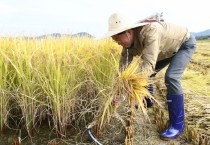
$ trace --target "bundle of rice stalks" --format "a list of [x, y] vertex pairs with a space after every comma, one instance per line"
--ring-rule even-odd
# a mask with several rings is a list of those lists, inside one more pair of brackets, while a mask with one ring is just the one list
[[[105, 124], [109, 122], [112, 116], [116, 114], [115, 112], [120, 105], [119, 100], [125, 100], [128, 104], [128, 115], [126, 120], [124, 124], [125, 124], [126, 132], [126, 145], [128, 145], [132, 144], [132, 140], [134, 133], [134, 125], [133, 127], [134, 119], [134, 115], [135, 107], [137, 104], [139, 109], [140, 108], [147, 119], [148, 119], [148, 117], [146, 107], [146, 102], [145, 98], [147, 97], [152, 99], [155, 100], [148, 90], [148, 85], [151, 83], [149, 79], [149, 73], [147, 73], [139, 72], [139, 67], [140, 63], [138, 59], [134, 59], [130, 65], [122, 72], [118, 72], [118, 77], [116, 77], [114, 81], [113, 86], [109, 94], [107, 99], [100, 109], [97, 117], [95, 123], [96, 121], [97, 126], [98, 134], [101, 130], [105, 125]], [[115, 103], [110, 103], [114, 101], [112, 100], [116, 100]]]

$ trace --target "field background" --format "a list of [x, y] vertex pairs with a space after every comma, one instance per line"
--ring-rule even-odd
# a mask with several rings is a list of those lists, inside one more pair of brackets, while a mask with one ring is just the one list
[[[84, 132], [85, 128], [93, 119], [98, 110], [104, 103], [111, 87], [118, 68], [118, 61], [121, 48], [109, 39], [98, 41], [87, 38], [73, 38], [69, 37], [57, 38], [34, 39], [26, 40], [20, 37], [16, 39], [10, 38], [0, 39], [0, 109], [0, 125], [1, 131], [0, 144], [5, 145], [12, 145], [17, 139], [21, 139], [22, 144], [27, 145], [35, 144], [39, 145], [70, 144], [93, 144], [87, 137]], [[163, 79], [165, 70], [161, 71], [156, 78], [155, 85], [155, 97], [162, 105], [162, 107], [156, 105], [148, 110], [150, 121], [146, 120], [140, 110], [136, 110], [135, 125], [136, 134], [134, 138], [135, 145], [144, 144], [144, 145], [171, 144], [209, 144], [210, 136], [210, 40], [197, 41], [197, 49], [182, 79], [182, 85], [184, 89], [185, 97], [185, 109], [186, 115], [185, 120], [187, 128], [184, 134], [179, 139], [169, 142], [160, 141], [158, 134], [167, 124], [167, 110], [165, 102], [165, 98], [166, 90]], [[122, 124], [118, 118], [113, 118], [105, 127], [99, 140], [104, 144], [111, 145], [115, 145], [123, 144], [125, 136]], [[120, 107], [119, 115], [124, 116], [126, 104]]]

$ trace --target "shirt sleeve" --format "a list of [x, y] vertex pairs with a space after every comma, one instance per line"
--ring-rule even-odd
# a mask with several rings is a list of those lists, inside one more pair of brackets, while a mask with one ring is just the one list
[[142, 65], [140, 67], [140, 71], [148, 72], [150, 73], [154, 73], [155, 71], [155, 67], [157, 60], [159, 52], [160, 42], [160, 34], [161, 34], [160, 30], [158, 30], [156, 25], [147, 25], [143, 31], [141, 35], [142, 35], [143, 41], [143, 49], [141, 57], [143, 62], [142, 61]]

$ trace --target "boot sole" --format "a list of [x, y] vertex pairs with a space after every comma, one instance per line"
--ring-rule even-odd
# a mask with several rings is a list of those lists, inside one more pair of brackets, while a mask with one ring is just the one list
[[177, 139], [178, 137], [174, 138], [160, 138], [161, 140], [168, 141]]
[[183, 131], [180, 135], [174, 138], [166, 138], [160, 137], [161, 140], [167, 141], [174, 140], [180, 137], [183, 133]]

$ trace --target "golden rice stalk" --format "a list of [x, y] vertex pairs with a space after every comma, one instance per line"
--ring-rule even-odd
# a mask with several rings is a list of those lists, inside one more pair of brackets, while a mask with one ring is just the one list
[[[98, 132], [99, 131], [103, 128], [105, 124], [109, 122], [111, 118], [120, 104], [119, 103], [114, 105], [110, 102], [115, 98], [122, 99], [122, 96], [126, 96], [126, 101], [129, 102], [135, 102], [143, 112], [146, 117], [148, 118], [147, 114], [146, 105], [144, 102], [146, 102], [145, 97], [148, 97], [154, 100], [156, 100], [150, 94], [148, 90], [148, 85], [150, 84], [149, 75], [148, 73], [139, 72], [139, 60], [135, 59], [132, 62], [125, 71], [121, 72], [118, 72], [118, 77], [115, 78], [113, 82], [114, 82], [111, 90], [109, 94], [107, 99], [100, 109], [98, 115], [96, 119]], [[131, 110], [135, 110], [132, 107]]]
[[126, 95], [128, 100], [129, 110], [128, 115], [126, 121], [126, 133], [125, 144], [128, 145], [133, 145], [133, 139], [135, 131], [134, 126], [134, 121], [135, 115], [134, 117], [135, 106], [135, 102], [139, 105], [145, 116], [147, 116], [146, 107], [145, 109], [145, 104], [143, 103], [146, 96], [151, 96], [147, 88], [149, 84], [149, 79], [148, 81], [149, 75], [149, 74], [141, 72], [139, 72], [139, 61], [136, 59], [121, 75], [120, 77], [122, 84], [123, 87], [119, 88], [121, 91], [118, 92], [122, 92], [124, 91]]
[[111, 104], [111, 102], [113, 98], [112, 96], [109, 96], [107, 100], [103, 105], [101, 109], [100, 109], [98, 114], [96, 118], [96, 121], [94, 121], [94, 124], [97, 124], [96, 131], [97, 129], [96, 133], [97, 131], [97, 136], [99, 136], [102, 129], [105, 125], [107, 123], [108, 123], [114, 114], [116, 110], [118, 107], [118, 105], [115, 105]]
[[127, 97], [127, 99], [133, 98], [140, 108], [146, 117], [149, 117], [147, 116], [146, 103], [145, 97], [150, 98], [156, 101], [152, 95], [150, 95], [150, 93], [148, 90], [148, 86], [151, 82], [150, 78], [149, 80], [149, 75], [151, 74], [144, 72], [140, 72], [139, 70], [139, 66], [141, 63], [138, 59], [134, 59], [127, 69], [121, 73], [119, 73], [119, 76], [115, 85], [118, 86], [118, 92], [124, 93], [125, 94], [120, 94], [122, 97], [122, 95], [126, 95]]

